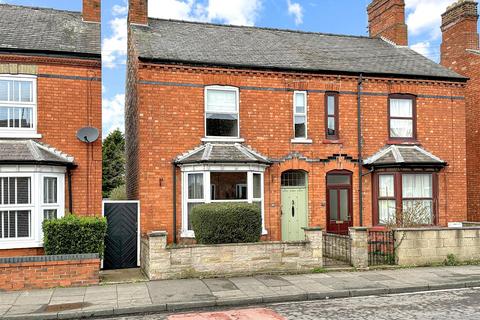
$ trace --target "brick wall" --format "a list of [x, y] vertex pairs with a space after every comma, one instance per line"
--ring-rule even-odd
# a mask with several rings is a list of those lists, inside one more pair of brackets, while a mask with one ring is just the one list
[[480, 158], [480, 108], [478, 107], [480, 104], [480, 51], [476, 53], [470, 50], [479, 50], [478, 17], [477, 2], [470, 0], [459, 1], [450, 6], [442, 16], [442, 34], [441, 57], [441, 64], [469, 78], [466, 88], [466, 137], [466, 154], [468, 178], [468, 219], [474, 221], [480, 221], [480, 172], [478, 169], [478, 162]]
[[368, 7], [369, 27], [370, 37], [379, 37], [381, 36], [390, 40], [399, 45], [408, 45], [408, 30], [405, 21], [405, 4], [404, 0], [374, 0]]
[[[39, 141], [50, 145], [65, 153], [73, 156], [78, 167], [72, 170], [73, 213], [84, 215], [101, 215], [102, 194], [101, 189], [102, 165], [101, 138], [88, 146], [76, 138], [76, 132], [81, 128], [87, 126], [97, 127], [102, 132], [101, 85], [101, 75], [100, 60], [86, 59], [58, 58], [30, 56], [0, 55], [0, 64], [15, 64], [36, 66], [37, 73], [38, 127], [37, 132], [43, 136]], [[68, 211], [68, 184], [65, 180], [65, 205]], [[31, 254], [31, 250], [25, 249], [23, 255]]]
[[[157, 230], [167, 230], [170, 236], [173, 232], [172, 173], [172, 160], [177, 156], [199, 145], [204, 134], [204, 86], [214, 84], [240, 87], [240, 134], [246, 144], [268, 157], [281, 160], [265, 171], [265, 220], [268, 233], [263, 240], [277, 240], [281, 239], [280, 198], [280, 173], [289, 169], [302, 169], [308, 172], [309, 189], [308, 194], [309, 225], [326, 226], [326, 198], [325, 175], [332, 170], [344, 169], [353, 172], [353, 225], [359, 225], [357, 146], [357, 77], [334, 76], [210, 68], [172, 66], [144, 63], [140, 62], [135, 72], [129, 73], [129, 78], [138, 74], [139, 83], [135, 83], [135, 98], [127, 98], [127, 133], [134, 134], [136, 143], [129, 157], [138, 160], [132, 165], [137, 169], [127, 174], [130, 196], [141, 201], [141, 233]], [[418, 95], [418, 140], [424, 148], [448, 162], [449, 166], [439, 174], [439, 223], [444, 226], [450, 221], [462, 221], [466, 219], [465, 126], [465, 106], [463, 85], [456, 83], [414, 80], [367, 78], [364, 84], [364, 91], [370, 94], [362, 96], [362, 117], [364, 148], [363, 157], [369, 157], [388, 143], [387, 110], [388, 93], [409, 93]], [[313, 140], [313, 144], [292, 144], [293, 130], [292, 117], [293, 89], [312, 90], [308, 95], [308, 136]], [[322, 90], [342, 92], [339, 97], [340, 141], [336, 143], [325, 142], [324, 107], [325, 95]], [[362, 179], [364, 192], [364, 226], [372, 225], [371, 202], [371, 175], [366, 174]], [[177, 169], [177, 232], [181, 227], [181, 174]], [[302, 157], [310, 159], [320, 159], [325, 161], [304, 161]], [[138, 113], [134, 112], [138, 103]], [[263, 88], [256, 91], [253, 87]]]
[[100, 22], [101, 20], [101, 1], [99, 0], [83, 0], [83, 4], [82, 11], [83, 19], [84, 21], [93, 22]]
[[0, 290], [10, 291], [19, 290], [41, 289], [57, 287], [82, 286], [99, 284], [99, 277], [100, 261], [97, 254], [85, 254], [83, 255], [48, 256], [0, 258]]
[[129, 23], [146, 25], [148, 22], [148, 0], [129, 0], [129, 10], [128, 19]]

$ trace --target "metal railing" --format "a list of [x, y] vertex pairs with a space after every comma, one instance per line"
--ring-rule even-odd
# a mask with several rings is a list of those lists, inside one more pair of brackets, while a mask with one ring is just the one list
[[337, 234], [323, 233], [323, 254], [324, 266], [351, 266], [351, 239], [349, 235], [341, 235]]
[[393, 231], [387, 231], [385, 230], [377, 231], [369, 230], [368, 233], [368, 248], [369, 264], [370, 266], [385, 265], [395, 265], [395, 244], [394, 235]]

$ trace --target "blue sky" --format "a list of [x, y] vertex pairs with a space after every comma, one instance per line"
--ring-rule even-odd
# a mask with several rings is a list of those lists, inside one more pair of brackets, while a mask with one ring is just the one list
[[[371, 0], [205, 0], [149, 0], [149, 16], [154, 17], [201, 21], [232, 24], [294, 29], [319, 32], [358, 35], [367, 35], [367, 20], [366, 7]], [[102, 43], [103, 65], [103, 106], [104, 136], [110, 131], [118, 127], [123, 130], [124, 85], [125, 81], [126, 27], [127, 0], [102, 0]], [[406, 15], [409, 28], [409, 39], [411, 47], [435, 61], [439, 60], [439, 46], [441, 41], [440, 24], [440, 15], [453, 0], [406, 0]], [[0, 0], [0, 2], [81, 11], [81, 0], [60, 1], [56, 0]]]

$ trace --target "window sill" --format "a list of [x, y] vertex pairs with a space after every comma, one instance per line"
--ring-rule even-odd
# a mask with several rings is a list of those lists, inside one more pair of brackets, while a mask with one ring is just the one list
[[42, 241], [27, 239], [29, 240], [8, 239], [10, 240], [0, 240], [0, 249], [14, 249], [35, 248], [39, 248], [43, 246], [43, 242]]
[[311, 144], [314, 142], [310, 139], [292, 139], [291, 142], [293, 144]]
[[17, 138], [34, 139], [38, 139], [42, 138], [42, 135], [40, 134], [35, 133], [19, 132], [0, 132], [0, 138]]
[[344, 142], [343, 140], [339, 139], [331, 139], [333, 140], [327, 139], [325, 139], [321, 142], [324, 144], [343, 144]]
[[241, 138], [231, 138], [213, 137], [206, 137], [201, 139], [202, 142], [231, 142], [240, 143], [245, 142], [245, 139]]
[[420, 144], [417, 140], [407, 139], [388, 139], [386, 142], [387, 145], [400, 145], [398, 144], [407, 145], [420, 145]]

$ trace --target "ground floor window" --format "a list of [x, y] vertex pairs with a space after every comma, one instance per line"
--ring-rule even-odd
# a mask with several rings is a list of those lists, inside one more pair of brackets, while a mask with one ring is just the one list
[[41, 225], [44, 219], [53, 219], [64, 215], [64, 169], [57, 167], [31, 166], [0, 166], [0, 249], [22, 248], [29, 247], [38, 247], [42, 245], [42, 236]]
[[257, 204], [260, 208], [262, 213], [262, 218], [263, 232], [266, 233], [264, 222], [264, 208], [263, 171], [231, 171], [220, 168], [217, 170], [183, 172], [183, 196], [182, 217], [182, 237], [194, 237], [190, 216], [193, 208], [201, 204], [208, 203], [233, 202], [241, 202]]
[[435, 197], [437, 188], [436, 173], [418, 172], [383, 172], [376, 175], [376, 182], [377, 188], [376, 199], [378, 220], [378, 224], [382, 225], [389, 224], [398, 224], [411, 226], [416, 225], [431, 225], [435, 224], [436, 213], [435, 210]]

